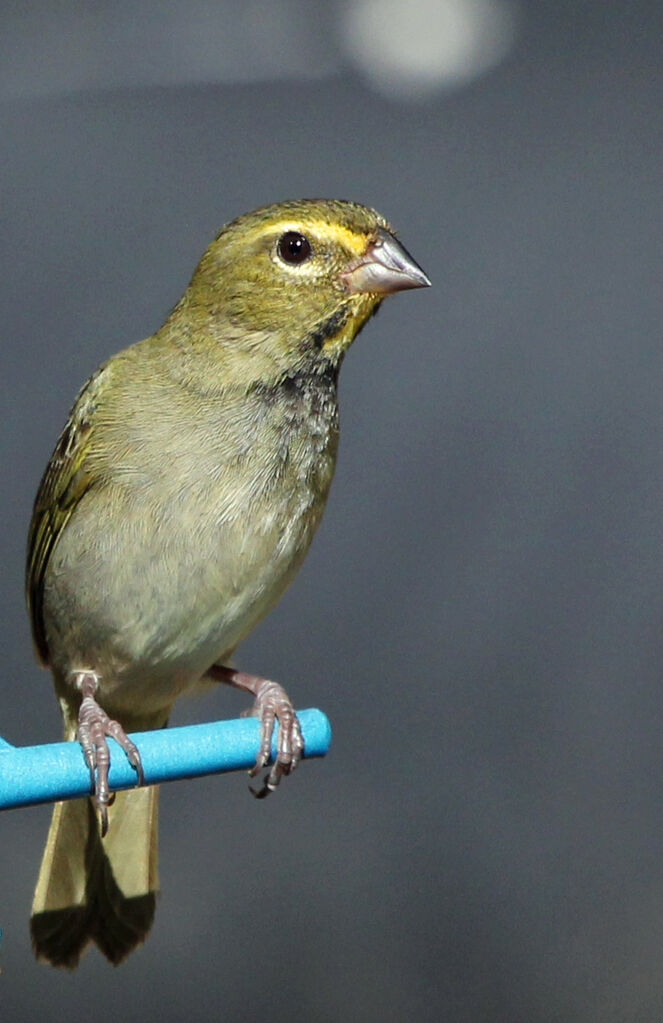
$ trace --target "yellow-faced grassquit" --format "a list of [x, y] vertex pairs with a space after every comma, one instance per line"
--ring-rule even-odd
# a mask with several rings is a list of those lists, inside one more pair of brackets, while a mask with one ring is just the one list
[[[56, 804], [34, 898], [31, 926], [35, 955], [59, 966], [74, 967], [90, 939], [116, 964], [145, 938], [152, 922], [157, 888], [157, 787], [142, 787], [110, 796], [108, 735], [118, 740], [142, 780], [140, 753], [125, 733], [165, 726], [177, 696], [212, 678], [251, 692], [261, 724], [261, 749], [252, 774], [266, 770], [259, 796], [269, 792], [296, 766], [302, 751], [301, 731], [290, 699], [279, 684], [226, 666], [237, 645], [274, 605], [296, 573], [323, 513], [334, 469], [338, 436], [337, 380], [342, 359], [350, 343], [388, 293], [430, 284], [379, 213], [354, 203], [332, 200], [301, 200], [264, 207], [225, 226], [205, 252], [182, 299], [156, 334], [114, 355], [95, 372], [79, 394], [41, 482], [30, 527], [27, 572], [27, 597], [38, 658], [51, 669], [64, 717], [65, 738], [80, 740], [93, 780], [95, 797]], [[275, 721], [279, 723], [278, 756], [266, 769]]]

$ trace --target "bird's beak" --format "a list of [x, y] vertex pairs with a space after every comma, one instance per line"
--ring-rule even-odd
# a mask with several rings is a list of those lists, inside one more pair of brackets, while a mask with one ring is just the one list
[[379, 228], [376, 239], [370, 242], [364, 254], [340, 275], [346, 289], [351, 293], [363, 293], [368, 292], [384, 295], [402, 290], [430, 286], [431, 281], [396, 238], [387, 229]]

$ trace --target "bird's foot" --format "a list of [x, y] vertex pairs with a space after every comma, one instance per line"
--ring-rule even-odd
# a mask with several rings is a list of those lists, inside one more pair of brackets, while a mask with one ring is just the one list
[[99, 684], [99, 676], [92, 672], [81, 672], [76, 675], [75, 683], [81, 693], [82, 698], [78, 718], [78, 739], [82, 748], [86, 762], [90, 771], [91, 784], [100, 817], [102, 838], [108, 831], [108, 807], [112, 801], [108, 779], [110, 760], [110, 753], [106, 736], [112, 737], [121, 746], [138, 775], [138, 784], [143, 785], [144, 779], [141, 757], [137, 747], [127, 735], [120, 723], [110, 718], [97, 702], [95, 697]]
[[294, 771], [302, 757], [304, 745], [300, 724], [292, 703], [282, 686], [273, 681], [215, 664], [209, 673], [215, 680], [226, 682], [255, 696], [254, 705], [241, 716], [255, 716], [260, 718], [260, 748], [254, 765], [249, 773], [253, 779], [264, 769], [270, 759], [273, 733], [277, 719], [279, 728], [276, 760], [265, 774], [260, 788], [249, 787], [256, 798], [265, 798], [277, 787], [282, 777]]
[[258, 798], [264, 798], [277, 787], [282, 777], [291, 773], [297, 766], [303, 753], [304, 743], [299, 722], [291, 701], [282, 686], [271, 680], [256, 678], [255, 699], [253, 707], [244, 712], [244, 716], [255, 716], [260, 718], [261, 726], [261, 740], [259, 752], [255, 764], [249, 773], [251, 777], [256, 777], [265, 766], [270, 758], [273, 732], [276, 720], [279, 724], [279, 733], [276, 759], [270, 770], [266, 774], [259, 789], [251, 788], [252, 793]]

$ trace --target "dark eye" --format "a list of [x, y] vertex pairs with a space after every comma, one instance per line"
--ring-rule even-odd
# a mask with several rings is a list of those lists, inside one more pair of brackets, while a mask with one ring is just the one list
[[288, 231], [279, 239], [278, 246], [278, 252], [281, 259], [288, 264], [297, 265], [306, 261], [311, 255], [311, 245], [306, 237], [294, 231]]

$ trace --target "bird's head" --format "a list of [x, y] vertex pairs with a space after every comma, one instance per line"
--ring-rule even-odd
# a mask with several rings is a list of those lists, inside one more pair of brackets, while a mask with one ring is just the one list
[[291, 370], [303, 365], [338, 364], [354, 337], [388, 293], [430, 285], [427, 277], [397, 240], [387, 222], [375, 211], [354, 203], [337, 200], [302, 200], [277, 203], [245, 215], [225, 226], [206, 251], [178, 308], [199, 321], [206, 319], [209, 331], [215, 324], [221, 344], [260, 362], [271, 361], [276, 369]]

